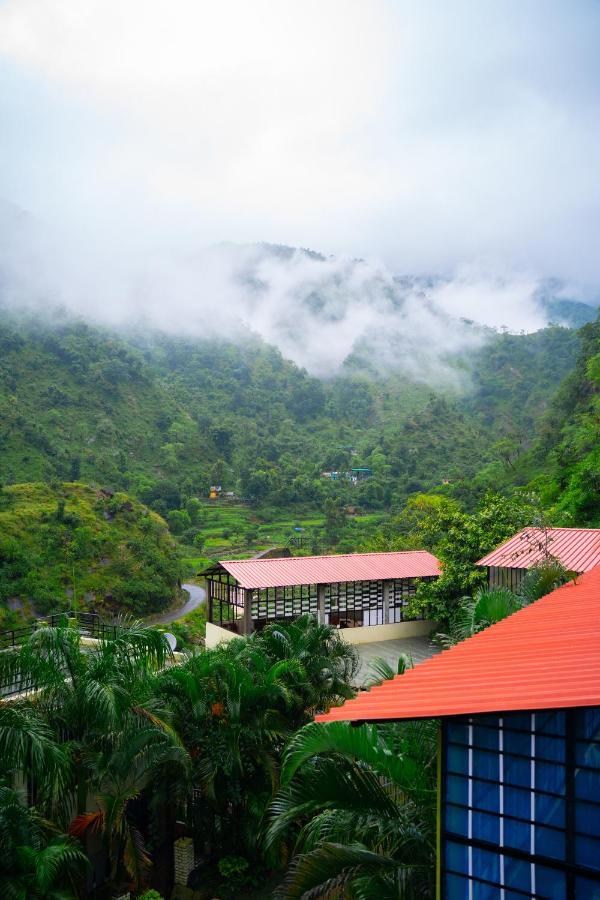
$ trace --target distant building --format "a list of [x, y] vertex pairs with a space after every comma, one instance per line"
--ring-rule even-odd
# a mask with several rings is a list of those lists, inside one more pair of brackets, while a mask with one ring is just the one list
[[207, 581], [208, 621], [206, 634], [207, 646], [236, 634], [248, 634], [274, 621], [290, 621], [305, 613], [313, 613], [320, 622], [347, 629], [347, 640], [356, 643], [430, 633], [434, 623], [411, 617], [406, 609], [417, 588], [417, 580], [432, 580], [440, 575], [439, 561], [426, 550], [384, 553], [364, 553], [270, 559], [224, 560], [202, 572]]
[[400, 675], [315, 718], [320, 721], [386, 722], [415, 719], [440, 719], [440, 781], [438, 793], [438, 897], [444, 900], [542, 898], [591, 900], [600, 897], [600, 571], [598, 567], [502, 621]]
[[600, 563], [600, 529], [556, 528], [546, 529], [531, 527], [522, 530], [496, 549], [477, 562], [478, 566], [486, 567], [490, 587], [507, 587], [513, 590], [518, 590], [528, 570], [537, 565], [550, 556], [556, 558], [569, 570], [579, 573], [587, 572]]
[[209, 491], [209, 499], [218, 499], [222, 492], [222, 488], [221, 485], [213, 485], [215, 486], [210, 486]]

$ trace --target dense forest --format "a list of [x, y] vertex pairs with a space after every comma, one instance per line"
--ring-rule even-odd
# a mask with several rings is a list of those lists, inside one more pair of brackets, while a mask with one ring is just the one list
[[[306, 535], [299, 551], [348, 550], [384, 541], [385, 529], [415, 494], [441, 494], [471, 512], [490, 490], [505, 492], [531, 484], [557, 524], [598, 524], [598, 322], [577, 329], [553, 325], [532, 334], [489, 333], [479, 350], [450, 359], [457, 378], [433, 387], [392, 369], [373, 373], [357, 353], [335, 377], [319, 380], [285, 359], [278, 350], [251, 336], [242, 341], [187, 339], [151, 332], [116, 333], [72, 318], [9, 314], [5, 309], [0, 318], [0, 470], [3, 528], [0, 596], [14, 608], [47, 611], [55, 594], [64, 600], [74, 593], [100, 609], [121, 608], [143, 614], [170, 605], [181, 577], [180, 552], [199, 561], [213, 553], [237, 552], [290, 538], [294, 521]], [[210, 531], [208, 493], [213, 484], [239, 502], [239, 516], [216, 536]], [[68, 535], [43, 543], [44, 528], [51, 519]], [[287, 528], [268, 527], [279, 517], [288, 520]], [[102, 505], [128, 510], [113, 516]], [[118, 518], [129, 534], [124, 544]], [[174, 548], [163, 520], [178, 542]]]

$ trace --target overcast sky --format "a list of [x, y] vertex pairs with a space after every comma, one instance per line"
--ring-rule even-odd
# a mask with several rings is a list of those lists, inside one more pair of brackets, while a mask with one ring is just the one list
[[378, 258], [396, 271], [448, 271], [483, 258], [501, 266], [586, 282], [600, 282], [599, 226], [600, 222], [600, 3], [581, 0], [406, 2], [402, 0], [239, 0], [3, 0], [0, 4], [0, 195], [82, 240], [146, 247], [156, 241], [181, 247], [199, 242], [265, 240]]

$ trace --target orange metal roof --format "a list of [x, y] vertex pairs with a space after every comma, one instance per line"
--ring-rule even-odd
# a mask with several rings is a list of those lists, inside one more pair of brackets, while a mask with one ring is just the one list
[[600, 705], [600, 566], [527, 607], [461, 643], [419, 664], [414, 668], [317, 717], [318, 721], [369, 721], [440, 717], [481, 713]]
[[570, 570], [582, 573], [590, 570], [600, 564], [600, 529], [554, 528], [544, 530], [532, 527], [524, 529], [479, 561], [476, 565], [518, 568], [530, 568], [544, 558], [546, 551], [558, 559]]
[[235, 578], [239, 585], [248, 589], [292, 586], [338, 582], [369, 581], [436, 576], [440, 574], [440, 564], [436, 557], [426, 551], [407, 551], [405, 552], [363, 553], [323, 556], [255, 559], [220, 561], [220, 565]]

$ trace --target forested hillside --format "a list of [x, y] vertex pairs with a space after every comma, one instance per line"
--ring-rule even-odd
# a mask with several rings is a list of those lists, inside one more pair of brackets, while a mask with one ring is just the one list
[[[357, 549], [386, 515], [395, 514], [415, 493], [437, 491], [450, 496], [471, 510], [489, 489], [506, 491], [533, 482], [561, 522], [583, 524], [598, 522], [598, 324], [577, 331], [553, 325], [531, 335], [489, 334], [486, 343], [467, 358], [453, 359], [456, 379], [433, 388], [391, 369], [377, 376], [355, 356], [334, 379], [317, 379], [283, 358], [278, 350], [251, 336], [238, 342], [178, 338], [154, 333], [118, 334], [69, 318], [52, 322], [4, 314], [0, 320], [0, 479], [3, 485], [2, 598], [43, 611], [74, 593], [88, 606], [148, 613], [171, 603], [181, 571], [179, 556], [162, 522], [147, 512], [139, 502], [165, 517], [193, 566], [215, 549], [235, 553], [281, 541], [299, 531], [298, 550]], [[216, 531], [205, 506], [212, 483], [248, 503]], [[80, 486], [61, 488], [61, 482], [80, 482]]]
[[[278, 351], [253, 338], [236, 344], [225, 341], [182, 339], [153, 334], [124, 337], [74, 320], [48, 326], [34, 318], [14, 320], [5, 315], [0, 322], [0, 469], [3, 483], [51, 479], [80, 480], [128, 490], [164, 514], [192, 495], [207, 496], [209, 484], [217, 483], [241, 496], [272, 504], [321, 504], [327, 496], [340, 494], [349, 502], [367, 508], [382, 508], [418, 490], [473, 476], [485, 462], [517, 453], [530, 444], [534, 423], [575, 361], [579, 343], [576, 331], [554, 326], [532, 335], [493, 335], [471, 358], [456, 360], [457, 381], [434, 389], [392, 371], [377, 377], [354, 364], [333, 379], [319, 380], [284, 359]], [[353, 486], [343, 477], [333, 484], [321, 475], [325, 471], [345, 471], [363, 466], [371, 476]]]
[[0, 629], [15, 619], [53, 612], [67, 607], [90, 609], [109, 615], [124, 611], [136, 615], [163, 609], [176, 599], [181, 571], [179, 551], [169, 534], [166, 524], [159, 516], [125, 494], [96, 489], [82, 484], [39, 483], [4, 486], [0, 492]]

